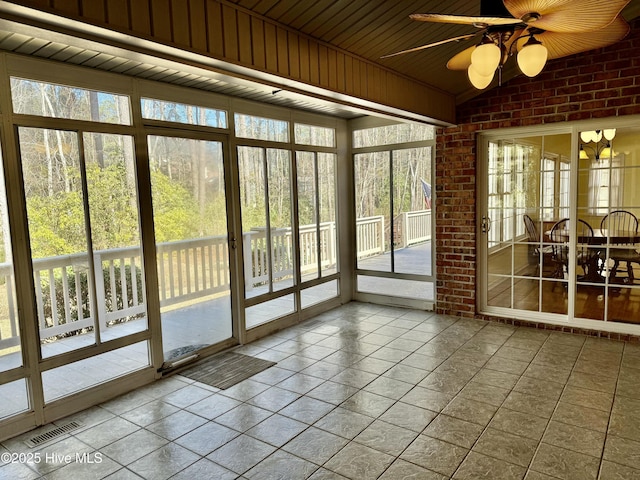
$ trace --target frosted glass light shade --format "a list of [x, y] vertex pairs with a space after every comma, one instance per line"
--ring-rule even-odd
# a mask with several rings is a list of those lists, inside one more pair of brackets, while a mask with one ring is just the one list
[[616, 129], [604, 129], [603, 131], [603, 135], [605, 139], [610, 141], [611, 140], [615, 137], [616, 133]]
[[579, 154], [579, 159], [584, 160], [590, 159], [589, 158], [589, 156], [582, 146], [581, 147]]
[[529, 77], [533, 77], [539, 74], [542, 70], [547, 61], [548, 51], [544, 45], [531, 37], [530, 39], [523, 47], [517, 55], [517, 62], [521, 71]]
[[615, 153], [610, 146], [607, 146], [601, 150], [599, 156], [599, 158], [605, 159], [609, 159], [615, 157], [616, 155]]
[[477, 46], [473, 51], [471, 57], [471, 63], [478, 74], [484, 77], [491, 75], [491, 77], [500, 63], [501, 55], [501, 50], [495, 43], [491, 42], [487, 43], [483, 43]]
[[494, 75], [494, 70], [488, 75], [483, 75], [479, 74], [475, 68], [473, 62], [468, 68], [468, 76], [471, 83], [474, 87], [480, 90], [484, 89], [489, 86], [492, 80]]

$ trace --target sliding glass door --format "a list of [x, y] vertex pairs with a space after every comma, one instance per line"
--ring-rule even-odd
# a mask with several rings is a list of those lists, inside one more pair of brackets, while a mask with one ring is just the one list
[[165, 363], [188, 355], [202, 348], [219, 343], [232, 337], [230, 262], [227, 210], [226, 180], [224, 160], [224, 143], [220, 140], [148, 135], [148, 143], [156, 245], [157, 267], [164, 357]]
[[[148, 329], [145, 299], [132, 137], [126, 135], [21, 127], [18, 132], [28, 224], [40, 342], [40, 357], [46, 359], [93, 347], [97, 356], [78, 360], [43, 362], [42, 383], [46, 403], [149, 365], [149, 352], [146, 340], [115, 349], [105, 345], [118, 339], [125, 340]], [[100, 358], [100, 369], [87, 368]], [[127, 356], [128, 362], [120, 362], [121, 355]]]
[[567, 302], [563, 293], [567, 291], [567, 279], [559, 273], [550, 239], [550, 231], [557, 221], [569, 216], [569, 178], [571, 134], [538, 136], [490, 141], [487, 148], [488, 156], [486, 177], [487, 193], [482, 235], [483, 245], [486, 251], [486, 280], [480, 284], [486, 286], [486, 304], [491, 307], [512, 308], [535, 312], [567, 313]]
[[597, 328], [604, 322], [611, 322], [607, 328], [619, 331], [630, 331], [628, 325], [639, 323], [637, 306], [640, 299], [640, 261], [638, 223], [640, 200], [637, 187], [640, 176], [640, 147], [636, 141], [640, 126], [611, 125], [604, 121], [605, 129], [600, 125], [578, 128], [563, 133], [523, 136], [494, 135], [483, 137], [480, 144], [482, 173], [479, 227], [481, 243], [478, 281], [480, 298], [479, 308], [482, 312]]

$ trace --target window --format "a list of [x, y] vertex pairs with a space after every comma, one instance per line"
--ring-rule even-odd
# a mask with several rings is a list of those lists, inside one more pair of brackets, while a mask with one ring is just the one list
[[535, 149], [529, 145], [515, 144], [503, 142], [491, 142], [489, 146], [488, 187], [488, 203], [491, 226], [489, 233], [489, 246], [494, 247], [522, 236], [526, 233], [522, 217], [526, 213], [532, 193], [528, 185], [529, 179], [528, 173]]
[[328, 147], [335, 147], [335, 129], [302, 124], [296, 123], [294, 127], [295, 144]]
[[362, 129], [353, 132], [353, 147], [358, 148], [385, 145], [431, 140], [435, 138], [435, 127], [427, 125], [417, 124], [406, 124], [405, 123], [392, 125]]
[[[386, 126], [358, 129], [353, 132], [354, 141], [362, 150], [355, 149], [353, 156], [355, 189], [354, 201], [356, 244], [357, 292], [367, 295], [395, 296], [422, 301], [432, 301], [433, 289], [427, 277], [432, 275], [432, 182], [433, 127], [416, 124], [398, 124]], [[412, 145], [400, 145], [404, 142], [412, 142]], [[396, 283], [399, 278], [406, 281]]]
[[227, 128], [227, 113], [226, 111], [174, 102], [171, 102], [148, 98], [141, 98], [142, 115], [144, 119], [148, 119], [165, 121], [218, 128]]
[[124, 125], [131, 125], [131, 117], [129, 97], [105, 92], [11, 77], [11, 90], [14, 113], [59, 118], [99, 122]]
[[570, 163], [567, 161], [560, 161], [560, 168], [559, 191], [559, 213], [558, 218], [568, 218], [570, 210], [570, 198], [569, 194], [570, 186]]
[[235, 133], [237, 137], [244, 138], [280, 142], [289, 142], [289, 122], [237, 113], [234, 115], [235, 127]]
[[542, 165], [542, 209], [542, 216], [543, 220], [551, 220], [554, 218], [555, 194], [556, 163], [555, 159], [549, 158], [543, 158]]
[[609, 207], [622, 205], [624, 197], [622, 173], [623, 162], [621, 154], [613, 158], [609, 159], [597, 159], [592, 161], [589, 173], [589, 205], [590, 213], [594, 215], [606, 215], [609, 211]]

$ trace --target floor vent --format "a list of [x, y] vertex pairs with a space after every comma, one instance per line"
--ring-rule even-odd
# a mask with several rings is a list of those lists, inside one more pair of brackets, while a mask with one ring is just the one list
[[69, 432], [81, 427], [82, 425], [77, 422], [73, 421], [57, 427], [45, 432], [34, 436], [25, 441], [28, 446], [32, 448], [39, 446], [43, 444], [51, 441]]

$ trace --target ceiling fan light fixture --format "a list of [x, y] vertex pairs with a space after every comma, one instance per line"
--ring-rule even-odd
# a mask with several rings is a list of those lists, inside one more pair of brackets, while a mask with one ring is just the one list
[[490, 38], [485, 36], [482, 41], [473, 51], [471, 57], [471, 63], [477, 73], [481, 76], [485, 77], [489, 75], [493, 76], [493, 74], [499, 65], [502, 55], [500, 47], [493, 42]]
[[517, 58], [517, 62], [519, 67], [522, 72], [529, 77], [534, 77], [540, 73], [544, 67], [546, 63], [548, 55], [548, 51], [546, 47], [532, 35], [531, 35], [529, 39], [518, 53]]
[[472, 85], [478, 90], [482, 90], [489, 86], [489, 85], [493, 79], [495, 71], [493, 71], [488, 75], [481, 75], [476, 69], [473, 63], [468, 67], [468, 77]]

